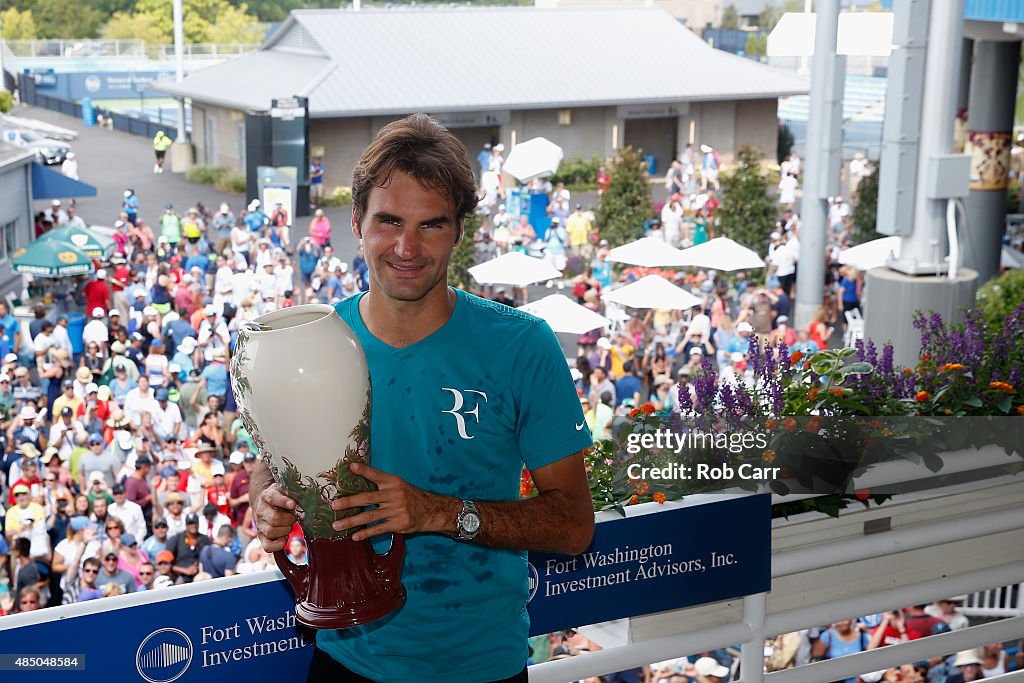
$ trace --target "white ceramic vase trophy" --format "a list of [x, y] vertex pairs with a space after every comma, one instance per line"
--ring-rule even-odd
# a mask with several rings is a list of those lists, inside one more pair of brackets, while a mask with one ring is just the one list
[[242, 421], [282, 490], [299, 504], [299, 521], [308, 546], [308, 566], [293, 565], [284, 551], [275, 552], [276, 562], [296, 592], [296, 618], [302, 623], [317, 628], [342, 628], [367, 623], [390, 612], [402, 603], [406, 595], [399, 577], [404, 554], [403, 536], [395, 533], [390, 551], [378, 556], [369, 541], [353, 542], [349, 533], [333, 531], [332, 522], [359, 511], [334, 512], [329, 505], [335, 498], [375, 489], [371, 482], [350, 472], [348, 465], [356, 461], [370, 465], [370, 382], [364, 352], [356, 336], [330, 305], [310, 304], [273, 311], [241, 326], [229, 374]]

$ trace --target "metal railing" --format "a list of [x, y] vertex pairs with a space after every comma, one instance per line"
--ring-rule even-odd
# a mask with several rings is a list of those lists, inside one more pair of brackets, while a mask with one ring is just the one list
[[[889, 503], [891, 529], [868, 534], [868, 524], [886, 513], [884, 506], [832, 520], [779, 521], [774, 531], [788, 531], [790, 536], [776, 537], [772, 560], [773, 592], [751, 595], [735, 601], [628, 620], [612, 629], [607, 625], [595, 625], [592, 633], [601, 645], [600, 633], [624, 632], [603, 650], [530, 667], [530, 683], [564, 683], [742, 643], [739, 683], [817, 683], [854, 677], [864, 673], [1024, 636], [1021, 594], [1024, 589], [1024, 483], [1020, 476], [1000, 476], [929, 492], [894, 497]], [[926, 603], [960, 594], [970, 595], [964, 611], [973, 616], [998, 617], [999, 621], [773, 673], [764, 673], [764, 639], [861, 615], [881, 613], [899, 606]], [[865, 563], [879, 571], [883, 581], [859, 575], [847, 578], [852, 587], [823, 593], [818, 582], [826, 573], [841, 585], [843, 567], [859, 572]], [[927, 577], [920, 572], [938, 548], [964, 551], [958, 560]], [[979, 472], [1006, 455], [980, 450], [968, 469]], [[702, 628], [686, 624], [702, 623], [712, 609], [729, 616]], [[806, 538], [809, 529], [821, 540], [792, 545], [793, 533]], [[987, 556], [971, 556], [978, 547], [992, 548]], [[910, 463], [894, 463], [894, 470], [905, 471]], [[880, 466], [870, 476], [886, 477]], [[1010, 555], [994, 549], [1011, 547]], [[632, 623], [651, 622], [638, 629]], [[672, 635], [673, 626], [685, 632]], [[864, 529], [851, 536], [850, 529]]]
[[[30, 58], [53, 57], [75, 58], [88, 57], [144, 57], [159, 61], [169, 61], [175, 58], [175, 46], [171, 44], [148, 44], [140, 39], [112, 40], [89, 40], [36, 39], [32, 40], [8, 40], [4, 42], [15, 57]], [[184, 56], [186, 60], [222, 59], [247, 53], [258, 48], [258, 44], [240, 43], [199, 43], [184, 45]]]

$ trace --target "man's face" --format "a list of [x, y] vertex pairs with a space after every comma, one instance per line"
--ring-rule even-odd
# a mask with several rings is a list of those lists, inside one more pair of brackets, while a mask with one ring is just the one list
[[148, 586], [152, 586], [155, 579], [155, 569], [152, 565], [144, 564], [139, 570], [139, 576], [143, 583]]
[[107, 510], [107, 499], [101, 496], [94, 499], [93, 504], [93, 510], [98, 519], [106, 516]]
[[168, 526], [165, 524], [159, 525], [153, 527], [154, 536], [163, 542], [167, 538], [168, 532]]
[[88, 587], [93, 587], [100, 568], [93, 562], [89, 562], [83, 566], [82, 572], [81, 572], [84, 584]]
[[461, 233], [461, 226], [457, 224], [452, 203], [435, 190], [424, 188], [418, 181], [403, 173], [395, 173], [388, 187], [372, 189], [368, 198], [365, 216], [359, 216], [353, 211], [352, 228], [357, 237], [361, 236], [367, 253], [367, 264], [373, 284], [385, 297], [397, 301], [420, 301], [431, 292], [445, 287], [449, 259]]
[[167, 576], [171, 576], [172, 567], [172, 563], [168, 561], [157, 562], [157, 571], [161, 574]]
[[14, 494], [16, 503], [20, 508], [26, 509], [31, 501], [30, 496], [28, 492], [21, 492]]
[[117, 567], [118, 559], [116, 555], [109, 554], [103, 558], [103, 570], [109, 575], [114, 575], [118, 572]]

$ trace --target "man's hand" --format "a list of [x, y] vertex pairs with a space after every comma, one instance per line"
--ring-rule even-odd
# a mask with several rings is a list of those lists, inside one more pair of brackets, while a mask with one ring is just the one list
[[295, 510], [296, 504], [294, 500], [283, 494], [276, 483], [265, 488], [254, 499], [250, 498], [256, 524], [258, 537], [265, 551], [272, 553], [278, 550], [283, 550], [286, 546], [288, 537], [296, 520]]
[[340, 498], [332, 502], [332, 508], [337, 511], [374, 505], [378, 507], [337, 521], [333, 525], [334, 529], [340, 531], [377, 523], [353, 533], [353, 540], [357, 541], [388, 533], [442, 532], [454, 533], [454, 522], [462, 505], [455, 499], [424, 491], [407, 483], [399, 477], [360, 463], [352, 463], [349, 468], [353, 473], [364, 477], [377, 485], [378, 490]]

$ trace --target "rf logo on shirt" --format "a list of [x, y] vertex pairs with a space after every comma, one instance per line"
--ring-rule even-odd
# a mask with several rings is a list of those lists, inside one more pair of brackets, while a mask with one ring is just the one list
[[442, 410], [442, 414], [450, 414], [455, 418], [458, 431], [461, 438], [467, 440], [475, 438], [467, 433], [465, 416], [469, 415], [473, 416], [475, 423], [479, 424], [479, 400], [474, 404], [472, 409], [463, 411], [466, 400], [463, 392], [479, 395], [486, 403], [488, 399], [486, 393], [478, 390], [471, 389], [459, 390], [451, 388], [441, 387], [443, 391], [451, 392], [454, 403], [450, 410]]

